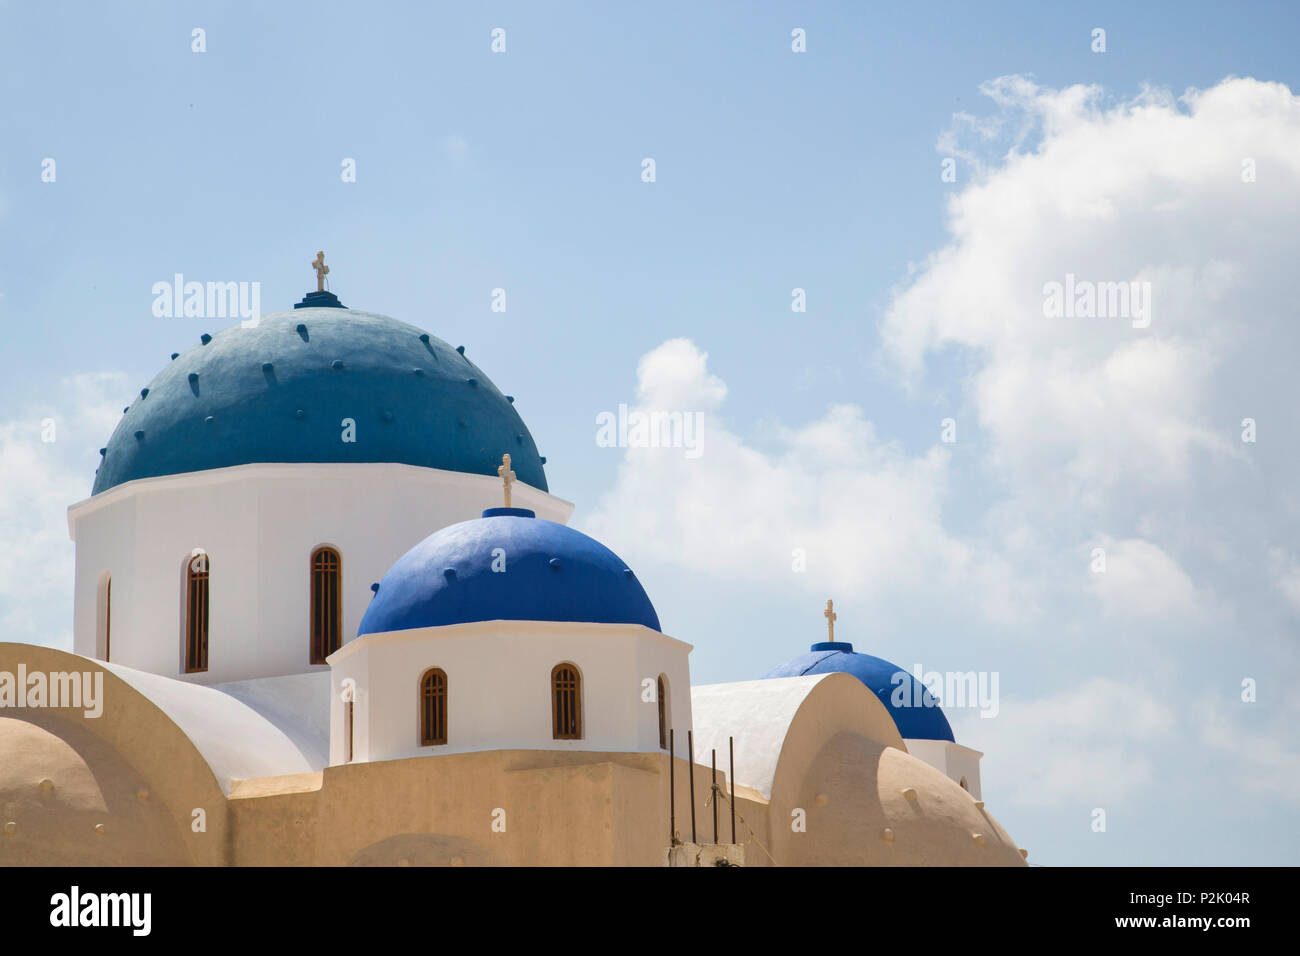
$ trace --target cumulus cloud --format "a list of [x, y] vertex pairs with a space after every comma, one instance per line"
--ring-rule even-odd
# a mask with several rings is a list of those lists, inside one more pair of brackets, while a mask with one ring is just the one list
[[[1300, 345], [1300, 330], [1281, 318], [1291, 312], [1291, 266], [1300, 250], [1293, 225], [1300, 213], [1300, 101], [1283, 85], [1236, 78], [1177, 98], [1154, 88], [1107, 108], [1097, 87], [1046, 90], [1021, 77], [1007, 77], [984, 87], [1001, 112], [981, 125], [962, 120], [942, 145], [954, 150], [963, 130], [973, 130], [976, 152], [1005, 128], [1013, 128], [1008, 152], [975, 168], [976, 180], [952, 195], [947, 208], [950, 241], [921, 264], [888, 305], [881, 328], [885, 361], [911, 388], [923, 387], [928, 359], [949, 348], [969, 350], [979, 361], [965, 397], [990, 446], [987, 461], [1029, 503], [1048, 511], [1067, 505], [1105, 516], [1139, 484], [1147, 495], [1185, 487], [1202, 467], [1237, 468], [1246, 454], [1236, 433], [1242, 415], [1289, 415], [1274, 391], [1238, 388], [1244, 377], [1285, 371]], [[1047, 317], [1045, 287], [1076, 283], [1150, 283], [1149, 326], [1137, 328], [1130, 317]], [[1045, 496], [1047, 473], [1058, 476]]]
[[66, 512], [69, 505], [89, 495], [98, 451], [120, 418], [121, 397], [126, 391], [126, 377], [115, 372], [66, 377], [49, 397], [31, 402], [12, 418], [0, 423], [0, 535], [6, 546], [0, 550], [0, 640], [71, 647], [74, 550], [68, 535]]
[[[911, 452], [892, 439], [891, 422], [868, 419], [859, 406], [835, 405], [813, 420], [765, 425], [727, 421], [727, 387], [710, 374], [702, 348], [678, 339], [649, 353], [638, 370], [639, 405], [705, 412], [705, 454], [693, 461], [673, 449], [626, 449], [614, 484], [589, 525], [612, 543], [704, 576], [849, 594], [937, 633], [942, 608], [961, 607], [966, 640], [985, 648], [1016, 631], [1042, 647], [1016, 660], [1060, 692], [1030, 700], [1006, 683], [1002, 716], [969, 729], [995, 753], [1014, 801], [1048, 807], [1086, 793], [1100, 803], [1162, 785], [1166, 746], [1242, 748], [1233, 765], [1264, 776], [1295, 759], [1276, 733], [1237, 736], [1235, 729], [1174, 734], [1171, 713], [1199, 706], [1186, 688], [1216, 680], [1206, 669], [1243, 658], [1280, 681], [1300, 679], [1288, 623], [1300, 609], [1300, 463], [1294, 365], [1300, 346], [1292, 277], [1300, 245], [1300, 100], [1283, 85], [1239, 77], [1178, 95], [1151, 87], [1124, 101], [1090, 85], [1048, 90], [1021, 76], [987, 83], [992, 113], [957, 117], [939, 147], [962, 160], [946, 213], [947, 238], [926, 260], [911, 265], [880, 316], [876, 371], [894, 381], [903, 396], [926, 406], [957, 388], [961, 457], [943, 443]], [[1164, 700], [1107, 672], [1081, 682], [1067, 670], [1092, 659], [1157, 670], [1170, 692]], [[1093, 296], [1072, 299], [1075, 315], [1052, 313], [1055, 285]], [[791, 553], [806, 548], [807, 575], [790, 575]], [[1090, 573], [1094, 547], [1106, 548], [1106, 573]], [[1134, 295], [1124, 312], [1119, 283]]]
[[[936, 594], [967, 590], [994, 616], [1015, 613], [1005, 589], [1009, 576], [993, 555], [944, 531], [941, 512], [950, 482], [950, 453], [938, 445], [919, 455], [906, 454], [897, 444], [881, 441], [859, 406], [832, 405], [821, 418], [796, 426], [769, 427], [762, 450], [728, 428], [722, 413], [727, 386], [707, 369], [707, 355], [689, 340], [675, 338], [650, 352], [639, 362], [635, 412], [677, 412], [702, 414], [702, 454], [692, 458], [680, 448], [628, 447], [613, 487], [587, 522], [590, 532], [612, 544], [633, 546], [637, 553], [688, 569], [735, 580], [773, 582], [849, 594], [859, 600], [932, 600]], [[807, 571], [794, 571], [802, 560]]]
[[1190, 577], [1172, 557], [1155, 544], [1141, 539], [1129, 539], [1118, 541], [1103, 536], [1098, 547], [1104, 552], [1104, 570], [1090, 570], [1090, 581], [1107, 617], [1134, 616], [1149, 619], [1187, 618], [1199, 613], [1197, 589]]
[[1286, 684], [1265, 680], [1263, 694], [1282, 694], [1280, 713], [1275, 711], [1272, 719], [1260, 719], [1254, 712], [1261, 710], [1260, 704], [1239, 702], [1228, 704], [1221, 700], [1204, 699], [1196, 709], [1201, 743], [1216, 759], [1230, 768], [1228, 776], [1247, 792], [1268, 798], [1279, 799], [1300, 808], [1300, 752], [1293, 730], [1300, 718], [1300, 707]]
[[1300, 564], [1289, 557], [1285, 550], [1273, 546], [1269, 551], [1269, 562], [1273, 580], [1278, 591], [1282, 594], [1292, 611], [1300, 613]]
[[1059, 693], [1032, 699], [1004, 695], [998, 716], [990, 721], [966, 715], [955, 720], [958, 738], [988, 754], [987, 761], [999, 780], [1016, 782], [1002, 791], [1013, 805], [1025, 807], [1053, 807], [1077, 805], [1081, 802], [1098, 806], [1114, 805], [1144, 791], [1156, 781], [1155, 752], [1172, 738], [1176, 724], [1176, 709], [1153, 696], [1148, 685], [1094, 677]]

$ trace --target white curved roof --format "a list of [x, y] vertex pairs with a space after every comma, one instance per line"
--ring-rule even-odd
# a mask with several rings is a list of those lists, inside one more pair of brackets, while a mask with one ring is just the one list
[[753, 790], [770, 800], [774, 776], [787, 733], [796, 713], [815, 686], [832, 675], [820, 674], [696, 686], [692, 687], [692, 718], [694, 734], [694, 754], [696, 762], [706, 766], [710, 764], [712, 750], [716, 749], [720, 775], [725, 775], [728, 763], [728, 737], [735, 737], [736, 784]]
[[225, 685], [204, 686], [157, 675], [112, 663], [98, 662], [153, 702], [184, 732], [211, 768], [224, 792], [230, 794], [232, 780], [321, 771], [328, 762], [329, 673], [323, 672], [237, 682]]

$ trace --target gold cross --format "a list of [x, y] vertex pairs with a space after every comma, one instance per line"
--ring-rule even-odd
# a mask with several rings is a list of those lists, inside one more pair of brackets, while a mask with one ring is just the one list
[[330, 271], [329, 267], [324, 264], [324, 252], [319, 250], [317, 256], [311, 265], [317, 274], [317, 291], [320, 292], [324, 291], [324, 278]]
[[837, 615], [833, 609], [833, 601], [828, 599], [824, 615], [828, 620], [829, 641], [834, 643], [834, 624], [837, 619]]
[[498, 467], [497, 472], [502, 479], [504, 488], [504, 495], [505, 507], [511, 507], [511, 485], [516, 479], [515, 473], [511, 468], [511, 458], [508, 453], [503, 455], [502, 461], [502, 465]]

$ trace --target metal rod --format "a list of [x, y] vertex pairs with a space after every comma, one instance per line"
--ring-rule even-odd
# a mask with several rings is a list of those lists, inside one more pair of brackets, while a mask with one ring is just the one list
[[669, 729], [670, 756], [670, 846], [674, 845], [676, 836], [675, 829], [675, 750], [674, 729]]
[[696, 815], [694, 781], [693, 736], [693, 730], [688, 730], [688, 748], [690, 795], [692, 843], [696, 843]]
[[734, 753], [734, 736], [729, 738], [729, 749], [730, 773], [728, 778], [729, 792], [729, 802], [731, 817], [731, 843], [735, 844], [736, 840], [735, 827], [735, 806], [734, 802], [735, 786]]
[[717, 846], [718, 812], [718, 789], [716, 781], [716, 747], [711, 750], [712, 756], [712, 785], [711, 796], [713, 823], [713, 843]]

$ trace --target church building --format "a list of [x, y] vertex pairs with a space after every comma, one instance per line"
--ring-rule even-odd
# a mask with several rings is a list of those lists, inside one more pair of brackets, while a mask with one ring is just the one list
[[0, 865], [1025, 865], [1025, 855], [983, 805], [978, 751], [958, 744], [938, 702], [907, 672], [836, 637], [834, 605], [810, 607], [808, 635], [792, 643], [788, 662], [754, 661], [755, 680], [693, 686], [688, 635], [667, 633], [635, 570], [601, 543], [567, 526], [574, 504], [551, 494], [539, 449], [514, 403], [467, 354], [411, 324], [347, 307], [325, 286], [321, 254], [316, 288], [292, 309], [218, 331], [176, 354], [132, 401], [103, 449], [90, 496], [67, 509], [75, 556], [73, 651], [0, 642]]

